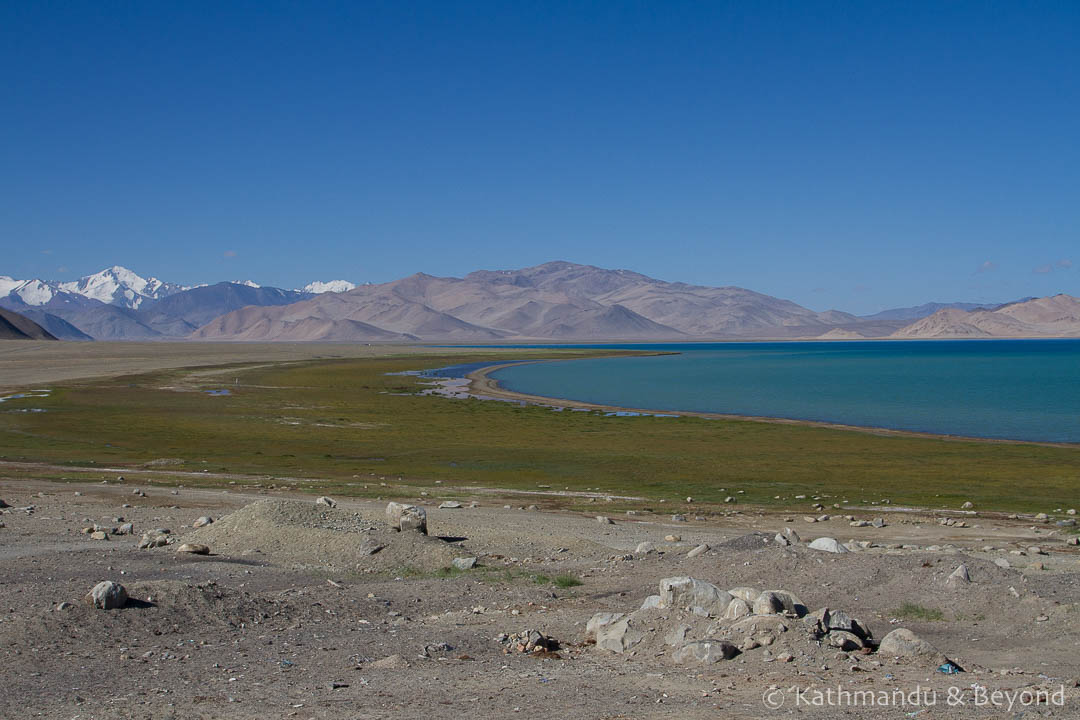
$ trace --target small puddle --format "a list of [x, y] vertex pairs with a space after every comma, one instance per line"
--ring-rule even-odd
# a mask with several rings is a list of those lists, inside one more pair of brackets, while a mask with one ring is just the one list
[[227, 396], [231, 395], [231, 391], [228, 389], [212, 389], [203, 391], [206, 394], [213, 396]]

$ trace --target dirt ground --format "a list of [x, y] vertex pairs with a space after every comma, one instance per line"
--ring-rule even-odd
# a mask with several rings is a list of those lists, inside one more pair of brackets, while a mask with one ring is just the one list
[[[388, 529], [383, 502], [338, 499], [336, 509], [316, 504], [313, 496], [283, 492], [171, 489], [131, 474], [99, 484], [0, 479], [0, 498], [9, 505], [0, 517], [0, 718], [426, 718], [437, 715], [499, 719], [524, 714], [563, 718], [622, 718], [1079, 717], [1080, 555], [1054, 523], [956, 513], [969, 527], [942, 526], [939, 518], [895, 508], [839, 509], [829, 521], [809, 523], [801, 515], [732, 508], [696, 517], [694, 506], [644, 505], [633, 514], [605, 512], [605, 499], [596, 499], [596, 515], [608, 515], [613, 524], [563, 509], [564, 497], [483, 493], [466, 497], [435, 485], [410, 501], [428, 509], [429, 537]], [[661, 636], [683, 622], [674, 611], [658, 611], [645, 641], [628, 653], [609, 652], [586, 642], [586, 623], [597, 612], [630, 613], [671, 576], [693, 576], [727, 589], [739, 586], [790, 591], [809, 609], [843, 609], [868, 626], [877, 642], [896, 627], [912, 629], [966, 672], [947, 676], [927, 659], [896, 659], [877, 652], [844, 652], [812, 638], [794, 617], [776, 642], [712, 664], [678, 664]], [[814, 700], [827, 690], [922, 691], [922, 706], [892, 702], [873, 707]], [[81, 598], [103, 579], [123, 584], [132, 598], [123, 609], [95, 610]], [[554, 652], [522, 653], [499, 637], [535, 629], [560, 644]], [[869, 549], [835, 555], [811, 549], [805, 543], [822, 536], [873, 543]], [[1064, 706], [1051, 700], [1034, 705], [988, 692], [1060, 691]], [[152, 529], [169, 529], [174, 544], [140, 551], [139, 538]], [[97, 541], [81, 531], [96, 524], [110, 530], [130, 521], [135, 533]], [[846, 515], [885, 518], [886, 528], [851, 527]], [[771, 538], [787, 525], [804, 541], [786, 548]], [[945, 578], [963, 562], [972, 582], [949, 588]], [[176, 553], [182, 541], [209, 545], [207, 556]], [[445, 571], [455, 558], [478, 557], [475, 570]], [[690, 633], [717, 621], [689, 618]], [[216, 522], [197, 530], [191, 524], [205, 514]], [[703, 542], [711, 549], [691, 559], [686, 553]], [[461, 509], [438, 509], [447, 498], [462, 502]], [[638, 552], [642, 541], [654, 542], [657, 552]]]

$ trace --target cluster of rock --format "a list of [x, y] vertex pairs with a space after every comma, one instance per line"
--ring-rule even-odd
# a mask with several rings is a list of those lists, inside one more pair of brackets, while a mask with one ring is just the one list
[[[791, 650], [799, 643], [851, 653], [870, 654], [876, 645], [867, 625], [842, 610], [825, 607], [813, 613], [791, 592], [740, 587], [724, 590], [711, 583], [693, 577], [671, 577], [661, 580], [658, 594], [647, 597], [639, 610], [629, 613], [598, 613], [587, 622], [586, 639], [601, 649], [616, 653], [633, 653], [646, 648], [666, 654], [676, 663], [713, 663], [733, 658], [742, 653], [776, 645], [777, 654], [768, 649], [766, 660], [792, 662], [796, 656]], [[895, 631], [882, 641], [881, 651], [894, 656], [941, 655], [924, 641]]]
[[548, 652], [553, 652], [559, 649], [559, 644], [557, 640], [546, 636], [534, 628], [511, 634], [503, 633], [496, 637], [496, 641], [502, 644], [504, 654], [518, 653], [531, 654], [538, 654]]
[[113, 520], [121, 525], [114, 526], [103, 526], [96, 523], [82, 528], [80, 533], [89, 535], [91, 539], [98, 540], [108, 540], [110, 536], [129, 535], [134, 533], [134, 528], [132, 523], [124, 521], [123, 517], [118, 517]]

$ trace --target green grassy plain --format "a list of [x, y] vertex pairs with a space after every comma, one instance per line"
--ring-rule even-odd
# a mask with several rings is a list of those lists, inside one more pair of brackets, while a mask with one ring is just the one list
[[[0, 453], [5, 459], [79, 466], [139, 466], [162, 457], [183, 460], [162, 470], [226, 472], [253, 476], [250, 482], [266, 482], [266, 476], [319, 479], [312, 488], [344, 494], [392, 494], [385, 488], [361, 489], [373, 476], [419, 485], [441, 480], [444, 486], [478, 485], [517, 489], [586, 489], [679, 502], [692, 495], [697, 502], [720, 503], [730, 494], [743, 504], [806, 506], [795, 494], [825, 494], [854, 503], [890, 498], [891, 503], [954, 508], [971, 499], [979, 509], [1047, 511], [1075, 505], [1080, 479], [1080, 448], [891, 436], [819, 427], [697, 418], [604, 417], [597, 413], [567, 412], [500, 402], [417, 396], [417, 378], [386, 374], [482, 359], [523, 358], [522, 352], [476, 351], [429, 355], [303, 362], [242, 369], [210, 377], [204, 370], [171, 370], [104, 380], [56, 384], [49, 398], [11, 401], [0, 407]], [[228, 386], [233, 395], [215, 398], [197, 390]], [[73, 479], [101, 478], [72, 471], [63, 476]], [[17, 412], [34, 406], [47, 412]]]

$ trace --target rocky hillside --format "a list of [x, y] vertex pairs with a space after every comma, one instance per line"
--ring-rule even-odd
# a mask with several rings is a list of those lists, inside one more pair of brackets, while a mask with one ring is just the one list
[[21, 339], [56, 340], [56, 338], [38, 324], [26, 317], [11, 311], [0, 309], [0, 339]]
[[1049, 297], [1037, 298], [1005, 305], [993, 310], [976, 310], [944, 309], [911, 324], [892, 334], [893, 338], [979, 338], [1002, 337], [1080, 337], [1080, 299], [1063, 294]]

